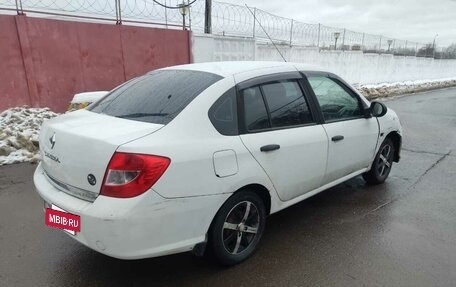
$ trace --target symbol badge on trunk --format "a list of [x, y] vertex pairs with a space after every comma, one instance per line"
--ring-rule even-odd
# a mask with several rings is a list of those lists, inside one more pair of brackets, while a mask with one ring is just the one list
[[92, 186], [96, 184], [96, 179], [94, 175], [93, 174], [89, 174], [87, 177], [87, 179], [90, 185], [92, 185]]
[[49, 140], [51, 144], [51, 149], [53, 149], [56, 141], [55, 132], [51, 138], [49, 138]]

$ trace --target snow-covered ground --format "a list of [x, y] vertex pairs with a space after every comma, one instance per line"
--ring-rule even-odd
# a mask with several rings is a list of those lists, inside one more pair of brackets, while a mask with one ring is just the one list
[[456, 78], [446, 78], [448, 79], [426, 80], [408, 81], [404, 82], [390, 83], [375, 84], [365, 85], [355, 85], [359, 92], [369, 99], [384, 98], [401, 95], [425, 91], [429, 90], [449, 87], [456, 86]]
[[[0, 165], [23, 162], [35, 162], [39, 160], [38, 136], [40, 127], [43, 121], [59, 115], [46, 108], [37, 108], [19, 107], [6, 110], [0, 113]], [[456, 86], [456, 78], [451, 79], [431, 80], [412, 81], [396, 83], [390, 83], [367, 85], [360, 85], [354, 86], [364, 95], [370, 99], [384, 98], [434, 89]]]
[[38, 145], [38, 137], [40, 128], [43, 121], [56, 116], [57, 114], [53, 112], [48, 108], [38, 108], [18, 107], [6, 110], [0, 113], [0, 165], [22, 162], [35, 162], [39, 160]]

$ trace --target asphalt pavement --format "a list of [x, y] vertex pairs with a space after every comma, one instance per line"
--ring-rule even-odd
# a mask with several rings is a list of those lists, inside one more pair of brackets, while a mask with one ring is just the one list
[[456, 286], [456, 88], [405, 96], [384, 102], [398, 113], [404, 128], [404, 138], [401, 163], [395, 165], [386, 183], [379, 186], [367, 186], [359, 176], [269, 217], [265, 233], [257, 253], [243, 264], [229, 268], [223, 268], [188, 253], [142, 260], [126, 261], [110, 258], [84, 247], [59, 230], [47, 228], [44, 224], [43, 203], [33, 189], [32, 176], [35, 164], [19, 164], [0, 167], [0, 286], [237, 286]]

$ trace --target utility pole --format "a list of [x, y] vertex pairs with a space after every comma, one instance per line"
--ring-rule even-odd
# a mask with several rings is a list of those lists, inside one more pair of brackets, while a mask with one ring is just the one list
[[212, 14], [212, 0], [205, 0], [205, 18], [204, 33], [209, 34], [213, 33], [212, 32], [211, 16]]

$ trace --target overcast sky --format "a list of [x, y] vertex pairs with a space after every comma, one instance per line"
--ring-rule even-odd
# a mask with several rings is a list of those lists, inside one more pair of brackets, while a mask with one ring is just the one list
[[292, 1], [288, 0], [221, 0], [225, 2], [241, 5], [246, 4], [285, 17], [308, 23], [320, 23], [326, 25], [350, 29], [356, 31], [383, 35], [394, 38], [427, 43], [433, 42], [434, 35], [438, 34], [437, 45], [447, 46], [451, 43], [456, 43], [456, 0], [338, 0], [298, 0]]

